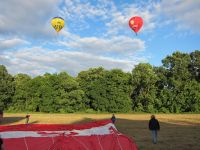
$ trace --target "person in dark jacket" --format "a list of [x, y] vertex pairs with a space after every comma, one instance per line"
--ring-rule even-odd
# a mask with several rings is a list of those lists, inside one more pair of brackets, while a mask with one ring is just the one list
[[113, 123], [114, 124], [116, 120], [116, 118], [114, 114], [113, 114], [111, 118], [111, 119]]
[[155, 145], [157, 142], [157, 131], [161, 129], [160, 128], [159, 122], [155, 117], [155, 115], [152, 115], [150, 120], [149, 121], [149, 130], [151, 130], [152, 134], [152, 140]]

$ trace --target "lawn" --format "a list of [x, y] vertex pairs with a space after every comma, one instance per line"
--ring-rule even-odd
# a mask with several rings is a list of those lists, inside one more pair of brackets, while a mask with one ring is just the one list
[[[155, 115], [160, 122], [161, 129], [158, 134], [158, 144], [151, 144], [151, 134], [148, 128], [148, 121], [150, 117], [150, 114], [116, 114], [117, 119], [116, 124], [117, 129], [122, 133], [128, 136], [133, 138], [135, 142], [138, 146], [139, 150], [196, 150], [200, 150], [200, 114], [161, 114]], [[30, 123], [64, 124], [68, 124], [89, 122], [94, 120], [109, 119], [111, 116], [111, 114], [31, 114]], [[4, 115], [4, 119], [1, 125], [21, 124], [25, 122], [25, 114], [16, 114], [6, 113]]]

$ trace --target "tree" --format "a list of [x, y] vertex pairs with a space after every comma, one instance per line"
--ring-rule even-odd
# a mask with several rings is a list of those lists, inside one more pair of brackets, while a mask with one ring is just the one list
[[200, 81], [200, 50], [197, 50], [191, 53], [190, 54], [191, 62], [189, 66], [189, 69], [192, 75], [193, 79], [196, 79], [199, 83]]
[[41, 105], [39, 106], [39, 110], [45, 112], [62, 112], [62, 113], [79, 111], [83, 110], [84, 106], [83, 102], [82, 101], [84, 94], [84, 93], [80, 88], [78, 82], [72, 77], [65, 72], [62, 72], [58, 74], [45, 74], [41, 79], [40, 85], [38, 86], [39, 100]]
[[114, 69], [110, 71], [108, 71], [106, 72], [105, 77], [105, 83], [104, 81], [105, 86], [103, 85], [105, 88], [107, 94], [106, 95], [105, 100], [106, 98], [108, 102], [107, 109], [105, 109], [109, 112], [128, 112], [132, 110], [132, 103], [130, 95], [131, 93], [131, 74], [129, 73], [124, 73], [122, 70], [118, 69]]
[[98, 68], [90, 68], [90, 69], [86, 71], [82, 71], [78, 74], [77, 78], [77, 82], [79, 83], [81, 89], [81, 91], [82, 89], [85, 94], [84, 95], [83, 101], [84, 103], [86, 108], [84, 109], [92, 109], [90, 108], [97, 110], [97, 108], [93, 106], [92, 105], [92, 101], [94, 100], [93, 98], [95, 94], [95, 93], [91, 92], [95, 89], [93, 89], [95, 85], [93, 84], [97, 84], [95, 82], [100, 79], [104, 77], [105, 72], [104, 68], [100, 67]]
[[14, 93], [13, 77], [9, 74], [8, 73], [6, 67], [2, 65], [0, 65], [0, 107], [1, 111], [3, 109], [8, 109], [9, 106], [12, 102], [12, 97]]
[[[192, 102], [191, 97], [189, 97], [184, 93], [186, 93], [190, 94], [192, 89], [187, 87], [190, 87], [190, 84], [196, 84], [192, 81], [192, 82], [190, 81], [197, 77], [194, 77], [195, 72], [191, 73], [191, 70], [195, 70], [196, 63], [197, 62], [193, 61], [197, 59], [191, 60], [190, 54], [182, 53], [177, 51], [170, 56], [168, 56], [162, 60], [163, 64], [167, 71], [167, 88], [170, 98], [168, 98], [168, 101], [170, 112], [184, 112], [189, 110], [188, 106], [187, 108], [186, 106], [188, 102]], [[188, 92], [188, 89], [190, 92]]]
[[162, 67], [154, 67], [154, 71], [156, 74], [158, 78], [156, 84], [155, 82], [157, 97], [158, 101], [156, 102], [158, 102], [156, 108], [159, 112], [163, 112], [165, 113], [169, 112], [169, 108], [170, 94], [171, 93], [169, 88], [167, 87], [169, 86], [168, 83], [168, 70], [161, 66]]
[[58, 111], [61, 112], [74, 112], [83, 110], [85, 106], [83, 105], [85, 105], [83, 101], [84, 93], [80, 88], [79, 83], [72, 77], [65, 72], [61, 72], [57, 77], [58, 77], [58, 85], [60, 85], [58, 90], [57, 91], [58, 96], [57, 94], [56, 104], [60, 105]]
[[153, 112], [157, 110], [155, 108], [158, 102], [158, 100], [156, 96], [156, 87], [155, 85], [158, 79], [158, 78], [151, 65], [147, 63], [140, 63], [133, 69], [132, 74], [132, 87], [133, 85], [132, 93], [131, 97], [133, 102], [133, 109], [134, 111], [138, 111]]
[[131, 75], [126, 73], [125, 73], [119, 69], [114, 69], [110, 71], [107, 71], [100, 67], [101, 68], [94, 68], [80, 73], [77, 80], [80, 82], [81, 87], [84, 91], [86, 94], [86, 100], [89, 108], [91, 108], [96, 111], [119, 112], [126, 112], [131, 110], [130, 88], [131, 84]]
[[10, 110], [19, 111], [25, 111], [26, 109], [26, 105], [29, 97], [28, 96], [28, 90], [27, 92], [28, 87], [28, 83], [31, 79], [31, 77], [25, 74], [21, 74], [21, 73], [14, 76], [14, 78], [15, 92], [13, 98], [13, 103], [12, 101], [13, 105], [10, 108]]

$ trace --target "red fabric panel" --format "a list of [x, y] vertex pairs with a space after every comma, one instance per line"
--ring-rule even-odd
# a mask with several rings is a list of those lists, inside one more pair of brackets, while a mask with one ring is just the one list
[[92, 150], [137, 150], [137, 146], [129, 139], [125, 136], [121, 135], [117, 135], [111, 134], [112, 135], [95, 136], [91, 136], [65, 137], [58, 137], [54, 138], [54, 144], [52, 138], [37, 138], [29, 137], [25, 139], [24, 138], [12, 139], [5, 139], [4, 142], [4, 146], [6, 150], [59, 150], [85, 150], [83, 149]]

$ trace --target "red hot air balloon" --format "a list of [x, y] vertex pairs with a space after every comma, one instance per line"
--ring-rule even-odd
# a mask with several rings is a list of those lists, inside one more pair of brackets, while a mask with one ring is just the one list
[[137, 36], [137, 33], [141, 28], [143, 24], [143, 19], [142, 18], [138, 16], [136, 16], [132, 17], [129, 21], [129, 25], [130, 27], [136, 34]]

